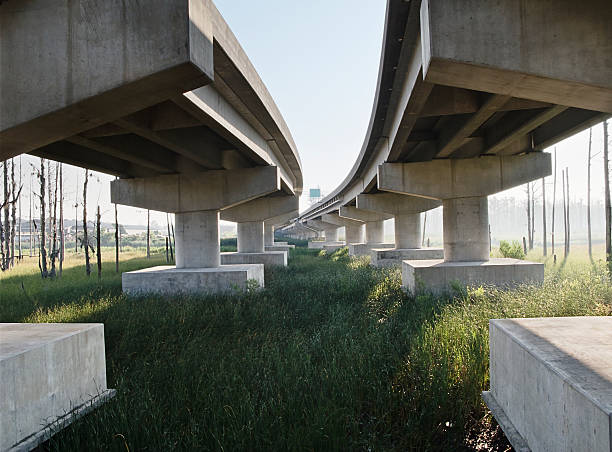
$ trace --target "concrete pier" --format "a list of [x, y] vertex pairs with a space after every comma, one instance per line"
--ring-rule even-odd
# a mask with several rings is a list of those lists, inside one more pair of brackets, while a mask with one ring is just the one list
[[100, 324], [40, 324], [0, 324], [0, 451], [29, 451], [48, 439], [71, 422], [114, 396], [115, 391], [107, 388], [104, 337], [104, 326]]
[[483, 392], [483, 398], [516, 451], [549, 452], [571, 452], [612, 451], [612, 317], [568, 317], [560, 318], [504, 319], [490, 321], [490, 391]]

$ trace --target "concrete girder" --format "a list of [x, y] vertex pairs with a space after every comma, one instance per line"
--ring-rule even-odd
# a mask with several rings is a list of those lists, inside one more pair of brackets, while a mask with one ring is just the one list
[[229, 170], [215, 170], [192, 174], [166, 175], [146, 178], [120, 179], [111, 182], [111, 202], [136, 207], [166, 212], [188, 212], [225, 209], [277, 191], [281, 189], [280, 176], [277, 167], [256, 167], [252, 168]]
[[368, 194], [361, 194], [357, 196], [356, 204], [358, 209], [366, 210], [376, 212], [381, 212], [395, 216], [403, 214], [420, 213], [439, 207], [441, 203], [440, 201], [419, 197], [387, 192], [386, 193]]
[[0, 17], [2, 65], [0, 71], [0, 89], [3, 97], [0, 105], [1, 159], [6, 159], [103, 124], [165, 100], [170, 97], [210, 83], [214, 79], [212, 2], [196, 0], [181, 1], [151, 0], [145, 7], [154, 12], [143, 19], [143, 6], [135, 1], [122, 8], [117, 8], [105, 1], [91, 1], [87, 3], [87, 17], [95, 17], [95, 26], [82, 16], [80, 1], [67, 8], [63, 2], [32, 1], [26, 9], [20, 1], [3, 4]]
[[550, 153], [534, 152], [518, 156], [490, 156], [479, 158], [434, 160], [425, 162], [403, 163], [386, 163], [378, 167], [378, 189], [385, 191], [442, 200], [469, 197], [479, 197], [494, 194], [550, 175], [552, 171]]
[[276, 217], [290, 213], [294, 213], [299, 207], [299, 199], [295, 196], [267, 196], [252, 200], [234, 207], [228, 208], [221, 212], [221, 219], [225, 221], [238, 222], [266, 221]]
[[479, 0], [450, 0], [443, 2], [424, 0], [421, 4], [421, 37], [423, 45], [423, 74], [427, 82], [493, 93], [598, 111], [612, 113], [612, 81], [609, 56], [612, 52], [612, 11], [607, 0], [592, 0], [587, 7], [572, 0], [558, 0], [552, 9], [549, 3], [542, 1], [523, 3], [512, 0], [503, 0], [493, 3], [483, 3]]

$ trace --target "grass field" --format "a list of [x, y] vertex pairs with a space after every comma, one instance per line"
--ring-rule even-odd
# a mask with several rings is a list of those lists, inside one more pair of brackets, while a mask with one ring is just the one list
[[[463, 450], [504, 449], [508, 446], [491, 423], [479, 394], [488, 386], [488, 319], [504, 317], [591, 315], [612, 314], [612, 284], [599, 255], [592, 264], [579, 249], [565, 262], [547, 260], [546, 281], [541, 287], [525, 287], [509, 292], [477, 287], [440, 298], [424, 295], [414, 298], [402, 293], [400, 271], [370, 268], [366, 259], [350, 259], [343, 250], [329, 256], [317, 254], [317, 250], [295, 249], [288, 267], [266, 272], [266, 289], [222, 296], [129, 298], [122, 295], [110, 253], [100, 282], [94, 274], [87, 280], [79, 257], [67, 260], [62, 280], [41, 281], [35, 263], [25, 264], [0, 276], [0, 322], [104, 322], [109, 387], [117, 389], [116, 398], [54, 437], [46, 447], [51, 450], [151, 450]], [[146, 260], [134, 253], [122, 256], [121, 271], [165, 263], [165, 255]], [[535, 260], [539, 255], [536, 249], [529, 257]]]

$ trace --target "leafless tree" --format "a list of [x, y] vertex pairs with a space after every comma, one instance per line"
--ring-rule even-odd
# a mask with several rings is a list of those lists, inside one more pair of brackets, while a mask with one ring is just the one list
[[546, 212], [546, 202], [545, 183], [545, 179], [543, 176], [542, 181], [542, 212], [543, 234], [543, 256], [547, 256], [547, 235]]
[[553, 193], [552, 210], [551, 233], [551, 252], [554, 256], [555, 250], [555, 216], [556, 194], [557, 172], [557, 168], [556, 147], [553, 154], [554, 156], [554, 164], [553, 187]]
[[167, 225], [168, 239], [170, 254], [170, 259], [171, 261], [174, 260], [174, 256], [172, 243], [170, 227], [170, 220], [168, 212], [167, 214]]
[[100, 207], [98, 204], [97, 208], [96, 225], [96, 251], [97, 265], [98, 279], [101, 279], [102, 268], [101, 251], [101, 218]]
[[[16, 249], [15, 244], [16, 229], [17, 217], [17, 203], [18, 202], [13, 202], [11, 206], [11, 215], [12, 219], [10, 232], [11, 236], [11, 244], [10, 265], [12, 268], [15, 264], [15, 253]], [[15, 174], [15, 164], [14, 159], [11, 159], [11, 192], [15, 197], [15, 201], [19, 198], [15, 195], [17, 192]]]
[[[18, 249], [19, 253], [18, 258], [20, 262], [22, 258], [22, 231], [21, 227], [22, 219], [21, 196], [19, 196], [18, 207], [19, 205], [19, 211], [18, 234]], [[22, 187], [22, 156], [20, 156], [19, 161], [19, 186]]]
[[[49, 199], [50, 207], [52, 203], [52, 215], [50, 219], [51, 228], [52, 234], [52, 244], [50, 260], [51, 260], [51, 267], [50, 276], [55, 278], [56, 274], [56, 260], [58, 256], [57, 237], [57, 208], [58, 182], [59, 176], [58, 172], [59, 168], [59, 164], [56, 162], [55, 169], [54, 188], [52, 193], [53, 197]], [[51, 185], [51, 181], [49, 181], [49, 185]]]
[[146, 243], [146, 255], [147, 259], [150, 258], [150, 210], [147, 210], [147, 224]]
[[608, 122], [604, 121], [603, 125], [604, 139], [603, 159], [604, 167], [604, 188], [605, 192], [604, 196], [605, 200], [605, 214], [606, 236], [606, 260], [612, 268], [612, 239], [611, 235], [612, 221], [612, 215], [610, 187], [609, 156], [609, 145]]
[[46, 240], [45, 234], [46, 226], [45, 211], [46, 207], [45, 202], [46, 185], [45, 172], [45, 160], [41, 157], [40, 170], [38, 174], [40, 181], [40, 238], [39, 240], [40, 248], [39, 267], [41, 272], [41, 276], [45, 279], [48, 275], [47, 265]]
[[60, 163], [59, 175], [60, 181], [60, 236], [60, 244], [59, 267], [59, 274], [61, 277], [63, 270], [63, 263], [65, 255], [65, 246], [64, 223], [63, 200], [64, 196], [63, 185], [63, 167]]
[[85, 169], [85, 178], [83, 188], [83, 237], [82, 246], [84, 247], [86, 267], [86, 273], [89, 277], [91, 273], [90, 259], [89, 254], [89, 244], [87, 226], [87, 196], [88, 174], [88, 169]]
[[591, 170], [592, 148], [592, 128], [590, 128], [589, 131], [588, 157], [587, 160], [587, 229], [588, 251], [589, 256], [592, 260], [592, 243], [591, 220]]

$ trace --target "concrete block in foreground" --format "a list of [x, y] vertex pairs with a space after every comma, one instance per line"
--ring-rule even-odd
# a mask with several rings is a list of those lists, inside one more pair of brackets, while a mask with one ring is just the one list
[[229, 252], [220, 253], [220, 260], [222, 265], [243, 264], [264, 264], [265, 267], [274, 266], [287, 266], [287, 252], [283, 251], [267, 251], [263, 253], [251, 253]]
[[328, 253], [332, 253], [336, 251], [345, 247], [345, 245], [343, 244], [327, 244], [323, 246], [323, 250], [324, 250]]
[[561, 318], [506, 319], [490, 321], [490, 392], [483, 392], [483, 398], [516, 450], [549, 451], [591, 451], [612, 452], [612, 317], [568, 317]]
[[349, 249], [349, 256], [365, 256], [369, 255], [373, 249], [391, 249], [395, 247], [395, 243], [354, 243], [348, 245]]
[[462, 285], [486, 285], [504, 288], [510, 288], [525, 283], [538, 283], [544, 280], [544, 265], [523, 260], [504, 258], [496, 258], [488, 261], [464, 262], [446, 262], [440, 259], [434, 260], [407, 260], [402, 262], [402, 285], [410, 292], [425, 290], [435, 293], [443, 293], [451, 288], [451, 284], [456, 282]]
[[0, 325], [0, 451], [29, 451], [48, 439], [58, 431], [114, 395], [115, 391], [107, 388], [103, 324], [41, 324], [9, 323]]
[[243, 264], [241, 265], [224, 265], [212, 268], [177, 268], [173, 266], [159, 266], [126, 273], [122, 273], [122, 287], [124, 292], [131, 295], [140, 295], [150, 293], [176, 295], [174, 294], [218, 293], [236, 290], [242, 290], [247, 288], [247, 281], [252, 280], [256, 281], [260, 287], [264, 287], [264, 264]]
[[443, 259], [444, 255], [442, 248], [413, 248], [411, 249], [373, 249], [371, 252], [371, 265], [378, 267], [390, 267], [394, 266], [401, 267], [403, 260], [422, 260]]

